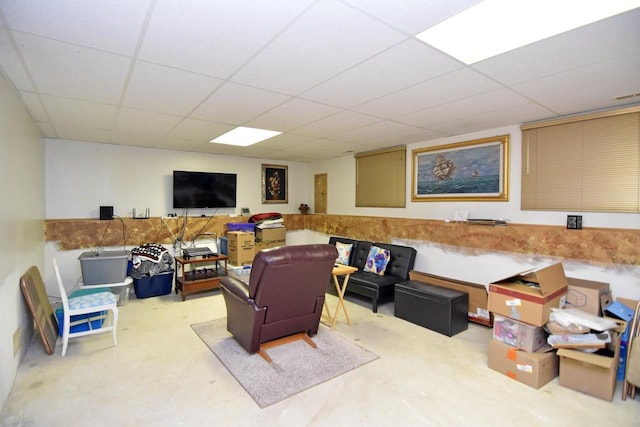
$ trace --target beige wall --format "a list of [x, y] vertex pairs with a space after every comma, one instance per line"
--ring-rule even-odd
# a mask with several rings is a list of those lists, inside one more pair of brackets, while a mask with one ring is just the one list
[[[19, 286], [19, 278], [32, 264], [42, 269], [44, 257], [44, 246], [43, 225], [45, 206], [44, 175], [45, 171], [43, 138], [15, 94], [14, 89], [0, 73], [0, 195], [0, 234], [2, 241], [0, 250], [0, 404], [4, 404], [13, 383], [19, 363], [31, 341], [33, 329]], [[13, 348], [13, 336], [18, 329], [20, 347], [14, 356]]]

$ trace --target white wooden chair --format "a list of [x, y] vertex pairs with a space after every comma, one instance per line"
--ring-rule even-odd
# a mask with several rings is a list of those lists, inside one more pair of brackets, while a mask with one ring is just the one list
[[[112, 331], [114, 345], [117, 346], [117, 339], [116, 334], [118, 318], [117, 297], [109, 291], [95, 293], [68, 298], [64, 287], [56, 260], [53, 258], [53, 265], [57, 280], [63, 307], [63, 320], [62, 337], [63, 341], [62, 356], [65, 356], [68, 344], [68, 340], [71, 338]], [[111, 323], [96, 329], [92, 328], [92, 322], [103, 318], [106, 323], [108, 320], [108, 311], [112, 311], [113, 314]], [[71, 327], [83, 323], [88, 323], [88, 329], [76, 332], [70, 332]], [[84, 315], [89, 315], [79, 320], [71, 321], [71, 316]]]

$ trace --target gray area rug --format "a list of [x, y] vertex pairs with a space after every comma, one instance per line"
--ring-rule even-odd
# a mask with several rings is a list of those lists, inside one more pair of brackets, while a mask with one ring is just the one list
[[296, 341], [268, 349], [267, 352], [273, 361], [270, 365], [258, 354], [249, 355], [232, 337], [226, 329], [226, 318], [191, 325], [191, 327], [262, 409], [300, 392], [343, 374], [378, 358], [378, 356], [321, 324], [317, 335], [312, 337], [318, 348], [314, 349], [302, 340]]

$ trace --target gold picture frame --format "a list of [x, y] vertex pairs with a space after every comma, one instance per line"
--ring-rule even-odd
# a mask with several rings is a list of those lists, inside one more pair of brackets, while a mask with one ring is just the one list
[[508, 183], [510, 134], [492, 137], [412, 150], [412, 201], [416, 202], [431, 201], [508, 201], [509, 187]]
[[269, 204], [288, 203], [288, 166], [284, 165], [262, 164], [262, 204]]

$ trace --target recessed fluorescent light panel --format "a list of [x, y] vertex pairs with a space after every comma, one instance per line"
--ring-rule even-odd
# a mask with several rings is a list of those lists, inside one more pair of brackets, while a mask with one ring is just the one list
[[485, 0], [442, 22], [417, 35], [418, 39], [468, 64], [474, 63], [535, 42], [636, 8], [640, 7], [640, 0], [497, 0]]
[[261, 129], [244, 127], [238, 127], [210, 141], [212, 143], [216, 143], [239, 146], [248, 146], [265, 140], [281, 134], [282, 132]]

